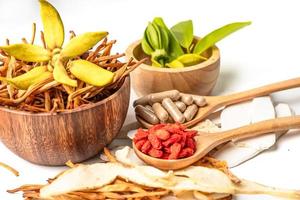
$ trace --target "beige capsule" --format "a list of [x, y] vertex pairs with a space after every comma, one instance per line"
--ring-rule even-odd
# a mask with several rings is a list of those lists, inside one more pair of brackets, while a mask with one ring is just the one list
[[207, 103], [205, 97], [197, 95], [192, 95], [194, 102], [194, 103], [200, 107], [202, 107], [206, 105]]
[[146, 121], [151, 124], [158, 124], [159, 122], [159, 120], [154, 113], [149, 110], [143, 106], [139, 105], [135, 107], [136, 116], [137, 115], [139, 116]]
[[174, 101], [178, 100], [180, 97], [180, 92], [177, 90], [171, 90], [162, 92], [156, 93], [155, 93], [148, 95], [150, 96], [149, 98], [150, 102], [148, 103], [153, 104], [157, 102], [162, 102], [164, 98], [169, 98]]
[[168, 112], [164, 109], [160, 103], [154, 103], [152, 106], [153, 109], [155, 114], [159, 119], [162, 122], [167, 122], [168, 118], [169, 118], [169, 116]]
[[185, 94], [181, 93], [181, 101], [188, 106], [193, 104], [193, 100], [194, 101], [192, 96], [188, 94]]
[[181, 112], [184, 112], [186, 109], [186, 104], [180, 101], [176, 101], [175, 104]]
[[191, 104], [193, 105], [188, 106], [184, 113], [183, 114], [187, 122], [188, 121], [189, 121], [193, 119], [198, 110], [198, 106], [195, 104]]
[[136, 107], [138, 105], [145, 105], [149, 104], [149, 99], [150, 101], [149, 97], [151, 96], [147, 95], [145, 96], [144, 96], [134, 101], [133, 106]]
[[137, 122], [142, 126], [146, 128], [148, 128], [149, 124], [148, 122], [147, 122], [143, 119], [137, 115], [136, 116]]
[[145, 109], [146, 108], [152, 112], [154, 113], [154, 111], [152, 107], [153, 106], [147, 105], [145, 105]]
[[157, 93], [153, 93], [142, 97], [136, 100], [135, 100], [133, 105], [134, 107], [138, 105], [144, 105], [151, 104], [158, 102], [162, 102], [163, 99], [168, 97], [173, 100], [175, 101], [179, 99], [180, 97], [180, 92], [176, 90], [168, 90], [170, 91], [166, 91]]
[[175, 123], [174, 119], [170, 116], [169, 117], [167, 121], [167, 123]]
[[185, 119], [184, 115], [181, 112], [177, 107], [173, 101], [169, 98], [164, 98], [162, 102], [162, 106], [164, 107], [174, 120], [176, 122], [184, 123]]

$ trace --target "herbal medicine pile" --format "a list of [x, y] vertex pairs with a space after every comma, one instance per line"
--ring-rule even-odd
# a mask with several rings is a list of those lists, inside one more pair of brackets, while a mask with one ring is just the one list
[[137, 120], [143, 124], [146, 122], [153, 125], [161, 123], [172, 123], [177, 122], [182, 123], [191, 121], [196, 115], [199, 109], [200, 109], [206, 105], [206, 101], [203, 96], [188, 94], [181, 93], [176, 90], [172, 90], [163, 92], [150, 94], [145, 96], [138, 99], [134, 102], [135, 111]]
[[[70, 31], [70, 40], [63, 48], [64, 38], [65, 36], [63, 23], [57, 10], [47, 1], [41, 0], [40, 3], [41, 16], [44, 29], [41, 33], [41, 39], [43, 46], [34, 45], [36, 34], [36, 27], [33, 23], [33, 34], [30, 41], [24, 38], [22, 39], [23, 43], [19, 44], [11, 44], [7, 38], [6, 42], [6, 46], [0, 46], [0, 105], [13, 109], [32, 112], [59, 112], [97, 102], [109, 96], [117, 90], [123, 82], [125, 77], [136, 67], [143, 61], [136, 63], [131, 60], [126, 63], [117, 60], [125, 54], [117, 54], [111, 55], [111, 50], [116, 41], [108, 41], [107, 36], [108, 32], [88, 32], [77, 36], [73, 31]], [[100, 43], [96, 48], [92, 49], [99, 41]]]
[[172, 160], [184, 158], [192, 156], [196, 150], [196, 145], [195, 136], [197, 135], [197, 131], [193, 130], [187, 130], [183, 125], [179, 123], [173, 124], [160, 124], [152, 126], [149, 130], [138, 129], [133, 140], [135, 145], [137, 149], [146, 154], [152, 157], [157, 158]]

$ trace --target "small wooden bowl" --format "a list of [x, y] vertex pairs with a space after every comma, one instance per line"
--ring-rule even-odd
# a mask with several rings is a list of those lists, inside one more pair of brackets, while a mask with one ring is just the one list
[[[216, 83], [217, 79], [219, 75], [220, 67], [220, 53], [218, 48], [215, 46], [203, 53], [204, 56], [208, 57], [208, 60], [196, 65], [178, 69], [164, 68], [160, 68], [151, 66], [151, 61], [145, 64], [141, 64], [138, 68], [131, 73], [132, 86], [134, 90], [138, 96], [143, 96], [148, 94], [153, 93], [176, 89], [181, 92], [202, 95], [209, 95], [213, 89]], [[148, 57], [142, 50], [140, 40], [138, 40], [130, 45], [126, 51], [126, 55], [128, 59], [132, 57], [138, 60]], [[195, 41], [199, 38], [195, 37]]]
[[119, 90], [107, 98], [99, 102], [77, 109], [56, 114], [44, 113], [33, 113], [18, 111], [0, 107], [0, 137], [2, 142], [12, 151], [19, 156], [33, 163], [44, 165], [64, 165], [66, 161], [70, 160], [75, 163], [83, 161], [94, 156], [115, 138], [119, 132], [124, 122], [128, 110], [130, 95], [130, 79], [128, 76]]

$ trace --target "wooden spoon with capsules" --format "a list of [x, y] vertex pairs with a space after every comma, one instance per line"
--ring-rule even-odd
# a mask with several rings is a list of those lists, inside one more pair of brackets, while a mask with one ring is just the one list
[[295, 116], [291, 117], [286, 117], [268, 120], [256, 123], [239, 128], [233, 129], [232, 130], [215, 133], [209, 133], [199, 132], [195, 138], [197, 143], [197, 149], [195, 153], [191, 156], [186, 158], [175, 160], [168, 160], [156, 158], [147, 155], [138, 150], [133, 141], [133, 148], [138, 157], [148, 164], [163, 170], [174, 170], [183, 168], [193, 164], [203, 157], [209, 152], [221, 144], [228, 142], [232, 140], [237, 140], [251, 138], [266, 134], [293, 129], [300, 128], [300, 116]]
[[[198, 112], [195, 117], [190, 121], [183, 124], [187, 127], [191, 127], [202, 121], [211, 114], [219, 109], [223, 107], [242, 102], [253, 99], [254, 98], [268, 95], [272, 93], [281, 91], [293, 88], [300, 87], [300, 78], [296, 78], [284, 81], [275, 83], [246, 91], [228, 95], [220, 96], [204, 96], [205, 99], [207, 103], [205, 107], [200, 107]], [[136, 118], [141, 124], [144, 127], [149, 128], [153, 125], [140, 118]]]

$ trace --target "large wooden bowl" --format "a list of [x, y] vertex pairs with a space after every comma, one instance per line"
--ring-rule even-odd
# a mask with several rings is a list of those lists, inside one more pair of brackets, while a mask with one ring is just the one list
[[63, 165], [66, 161], [70, 160], [74, 162], [81, 162], [95, 155], [114, 139], [119, 132], [124, 122], [128, 110], [130, 95], [130, 81], [128, 76], [120, 89], [106, 99], [91, 105], [73, 110], [57, 114], [41, 113], [36, 114], [32, 113], [17, 111], [1, 107], [0, 110], [0, 137], [2, 142], [12, 151], [19, 156], [33, 163], [44, 165]]
[[[132, 86], [134, 90], [138, 96], [143, 96], [148, 94], [153, 93], [176, 89], [181, 92], [202, 95], [209, 95], [214, 87], [218, 78], [220, 69], [220, 56], [219, 49], [215, 46], [203, 53], [208, 59], [208, 60], [199, 64], [192, 66], [179, 69], [152, 67], [150, 60], [148, 63], [142, 64], [135, 70], [131, 74]], [[142, 51], [140, 40], [131, 44], [128, 48], [126, 52], [126, 57], [129, 58], [134, 57], [137, 61], [148, 56]]]

